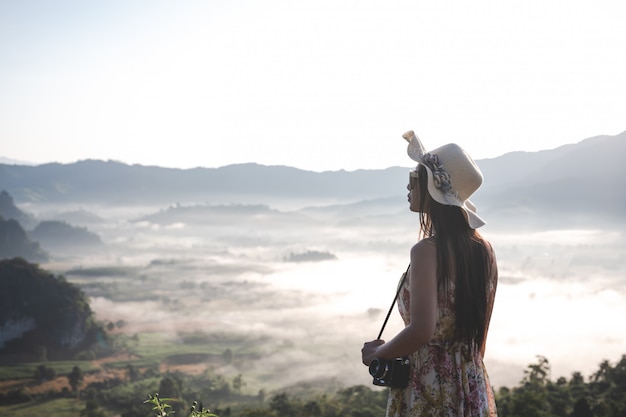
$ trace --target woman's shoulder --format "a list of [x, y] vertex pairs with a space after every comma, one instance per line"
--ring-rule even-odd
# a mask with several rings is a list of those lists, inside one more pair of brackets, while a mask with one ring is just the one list
[[498, 270], [496, 254], [493, 246], [490, 241], [483, 238], [484, 245], [485, 249], [486, 247], [488, 260], [490, 267], [490, 277], [492, 282], [497, 282], [498, 276]]
[[436, 238], [434, 237], [427, 237], [417, 241], [413, 246], [414, 247], [419, 247], [424, 245], [428, 245], [434, 247], [436, 246]]
[[427, 246], [428, 247], [436, 247], [436, 241], [434, 237], [427, 237], [429, 238], [424, 238], [417, 241], [413, 246], [413, 248], [419, 248]]
[[420, 240], [416, 243], [415, 243], [411, 249], [411, 258], [418, 257], [428, 257], [432, 256], [436, 254], [436, 246], [434, 238], [426, 238]]
[[482, 241], [484, 246], [487, 250], [491, 258], [495, 259], [495, 251], [493, 246], [491, 242], [488, 240], [484, 238], [482, 238]]

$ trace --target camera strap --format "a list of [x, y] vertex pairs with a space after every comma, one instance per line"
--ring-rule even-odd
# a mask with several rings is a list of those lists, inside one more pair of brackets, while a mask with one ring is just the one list
[[377, 340], [381, 339], [382, 334], [390, 316], [398, 297], [401, 290], [403, 286], [409, 271], [410, 265], [410, 263], [403, 275], [395, 296], [382, 326], [378, 335]]

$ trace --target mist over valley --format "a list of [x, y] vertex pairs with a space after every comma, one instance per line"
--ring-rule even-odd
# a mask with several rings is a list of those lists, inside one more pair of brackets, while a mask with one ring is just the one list
[[[78, 285], [87, 294], [98, 321], [125, 323], [114, 331], [138, 336], [137, 351], [151, 334], [151, 343], [178, 344], [180, 351], [200, 355], [183, 369], [195, 373], [209, 368], [228, 376], [243, 374], [251, 391], [282, 388], [304, 381], [343, 386], [372, 383], [360, 359], [361, 344], [376, 337], [418, 234], [418, 217], [408, 210], [406, 184], [409, 167], [316, 173], [289, 168], [246, 164], [213, 169], [175, 170], [99, 161], [84, 161], [73, 164], [0, 165], [0, 187], [11, 196], [20, 213], [0, 212], [4, 219], [19, 217], [27, 236], [49, 255], [40, 265]], [[478, 162], [486, 181], [473, 200], [487, 224], [480, 232], [494, 244], [499, 263], [500, 277], [485, 360], [494, 387], [515, 385], [522, 379], [524, 368], [540, 354], [551, 360], [553, 376], [568, 376], [576, 370], [588, 375], [604, 359], [615, 361], [626, 352], [626, 325], [620, 318], [626, 316], [626, 245], [624, 215], [626, 192], [619, 181], [625, 177], [626, 132], [618, 136], [590, 138], [575, 145], [534, 153], [517, 153]], [[219, 366], [204, 357], [203, 343], [217, 340], [233, 352], [233, 362]], [[389, 338], [403, 325], [395, 312], [383, 337]], [[58, 232], [42, 233], [41, 222], [54, 222]]]

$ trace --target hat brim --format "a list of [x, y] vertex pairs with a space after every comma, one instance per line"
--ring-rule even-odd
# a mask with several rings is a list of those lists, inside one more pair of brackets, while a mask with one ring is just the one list
[[461, 207], [465, 213], [466, 219], [470, 228], [475, 229], [479, 228], [485, 225], [486, 223], [481, 217], [477, 215], [476, 211], [476, 207], [474, 205], [470, 200], [466, 200], [464, 205]]
[[424, 166], [426, 169], [428, 177], [428, 191], [431, 197], [434, 200], [443, 205], [453, 205], [461, 208], [465, 216], [467, 222], [470, 228], [476, 229], [486, 224], [486, 222], [477, 215], [475, 205], [468, 199], [463, 201], [452, 195], [447, 194], [436, 187], [433, 178], [433, 174], [430, 168], [425, 164], [420, 162], [420, 165]]

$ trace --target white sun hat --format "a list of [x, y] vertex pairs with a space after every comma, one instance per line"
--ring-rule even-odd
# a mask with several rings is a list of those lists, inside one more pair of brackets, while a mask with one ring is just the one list
[[412, 130], [402, 135], [408, 143], [407, 152], [410, 158], [426, 168], [428, 175], [428, 192], [433, 199], [441, 204], [457, 206], [462, 208], [469, 226], [474, 230], [482, 226], [486, 223], [476, 214], [476, 208], [468, 198], [482, 185], [483, 176], [475, 161], [458, 145], [453, 143], [444, 145], [427, 153], [424, 146]]

